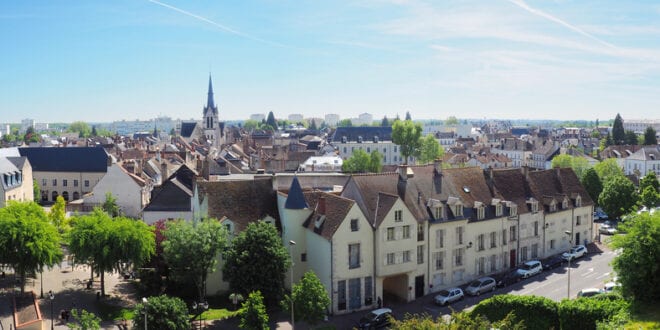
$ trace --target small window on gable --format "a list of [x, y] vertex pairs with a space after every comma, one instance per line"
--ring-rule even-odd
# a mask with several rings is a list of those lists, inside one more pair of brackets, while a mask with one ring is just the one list
[[358, 219], [351, 219], [351, 231], [354, 232], [359, 230], [358, 223]]
[[568, 199], [566, 198], [564, 198], [562, 202], [562, 209], [568, 209]]

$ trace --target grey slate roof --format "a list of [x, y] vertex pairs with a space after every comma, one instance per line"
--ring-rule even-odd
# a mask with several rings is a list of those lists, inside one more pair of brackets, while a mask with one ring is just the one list
[[353, 142], [358, 141], [358, 137], [362, 137], [363, 141], [368, 142], [374, 141], [374, 136], [378, 136], [379, 141], [391, 141], [392, 127], [387, 126], [385, 127], [373, 127], [362, 126], [358, 127], [338, 127], [332, 136], [332, 142], [342, 142], [342, 137], [346, 137], [347, 141]]
[[302, 189], [299, 183], [297, 176], [294, 176], [285, 204], [285, 208], [290, 209], [303, 209], [308, 208], [308, 204], [306, 202], [302, 192]]
[[77, 147], [63, 148], [36, 147], [32, 148], [19, 148], [20, 155], [28, 158], [34, 172], [107, 172], [108, 164], [108, 155], [104, 149], [100, 147]]
[[181, 123], [181, 130], [180, 135], [187, 138], [191, 137], [191, 136], [194, 131], [195, 127], [198, 124], [195, 122], [185, 122], [185, 121]]
[[192, 184], [196, 173], [183, 164], [178, 170], [167, 179], [161, 186], [154, 189], [152, 193], [151, 201], [144, 209], [144, 211], [191, 211]]

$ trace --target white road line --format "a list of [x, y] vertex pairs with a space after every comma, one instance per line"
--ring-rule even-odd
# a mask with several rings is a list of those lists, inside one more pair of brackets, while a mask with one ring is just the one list
[[594, 268], [589, 268], [587, 272], [580, 274], [580, 276], [585, 277], [590, 276], [590, 274], [594, 272]]
[[599, 279], [609, 276], [610, 274], [611, 273], [607, 272], [595, 278], [598, 279]]

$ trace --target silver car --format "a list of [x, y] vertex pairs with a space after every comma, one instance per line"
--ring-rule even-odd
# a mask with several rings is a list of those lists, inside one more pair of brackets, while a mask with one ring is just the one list
[[520, 275], [523, 278], [527, 278], [540, 273], [543, 270], [542, 265], [540, 261], [528, 261], [524, 263], [523, 263], [517, 271]]
[[434, 301], [437, 305], [443, 306], [456, 301], [464, 299], [464, 292], [459, 288], [449, 288], [451, 289], [442, 290], [435, 296]]
[[470, 295], [479, 295], [484, 292], [490, 291], [494, 291], [496, 287], [496, 281], [491, 277], [483, 277], [472, 282], [466, 287], [465, 292]]

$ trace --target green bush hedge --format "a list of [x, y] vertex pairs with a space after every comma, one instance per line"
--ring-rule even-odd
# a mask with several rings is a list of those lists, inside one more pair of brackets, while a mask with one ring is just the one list
[[572, 300], [563, 300], [558, 307], [558, 313], [561, 329], [575, 329], [586, 330], [597, 329], [598, 322], [607, 322], [614, 321], [618, 323], [627, 321], [627, 317], [629, 304], [624, 299], [619, 299], [615, 296], [604, 297], [581, 298]]
[[474, 316], [481, 315], [487, 318], [490, 322], [495, 322], [503, 319], [511, 312], [515, 315], [516, 321], [523, 321], [525, 329], [537, 329], [542, 330], [555, 329], [559, 329], [560, 323], [558, 315], [557, 304], [548, 298], [536, 296], [520, 296], [508, 295], [497, 295], [482, 301], [474, 307], [471, 313]]

